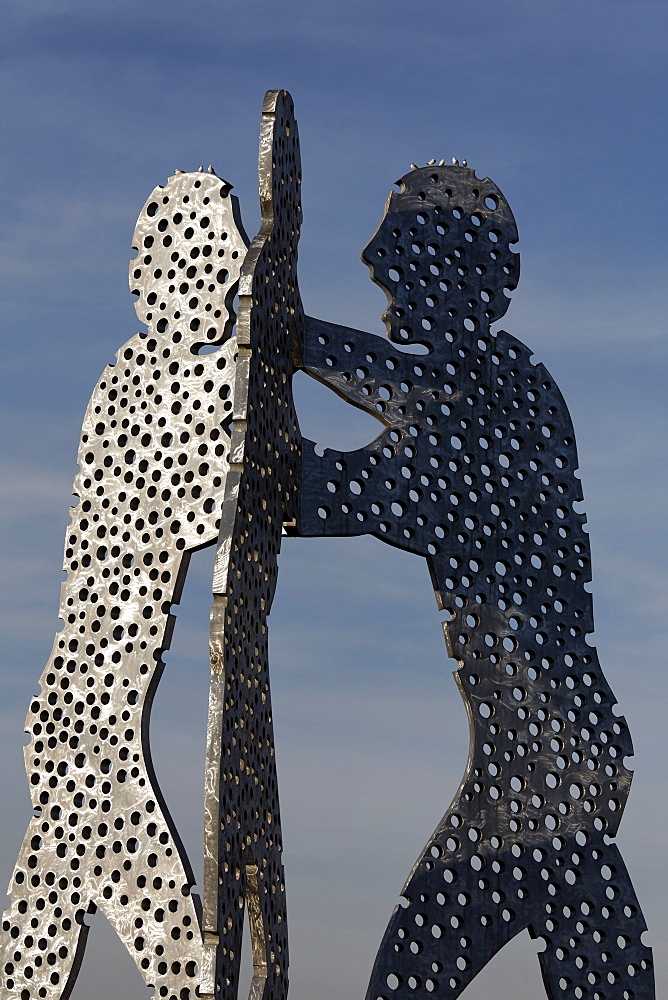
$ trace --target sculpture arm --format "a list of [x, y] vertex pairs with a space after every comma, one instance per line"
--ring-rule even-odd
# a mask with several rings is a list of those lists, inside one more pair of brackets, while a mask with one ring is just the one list
[[403, 422], [406, 411], [406, 393], [410, 391], [413, 359], [393, 350], [390, 342], [379, 336], [306, 316], [303, 342], [301, 348], [301, 366], [306, 373], [329, 387], [346, 401], [370, 413], [388, 426]]
[[[303, 370], [332, 389], [346, 401], [374, 415], [384, 426], [377, 437], [365, 447], [351, 452], [341, 452], [329, 449], [319, 454], [314, 443], [306, 440], [302, 444], [302, 482], [298, 533], [302, 535], [352, 535], [376, 533], [392, 544], [415, 551], [414, 532], [407, 535], [389, 508], [398, 500], [412, 507], [402, 461], [414, 453], [420, 414], [429, 431], [436, 421], [435, 408], [440, 406], [433, 387], [424, 385], [424, 359], [395, 350], [390, 342], [378, 336], [306, 317], [301, 363]], [[368, 488], [380, 455], [385, 456], [391, 467], [378, 483], [377, 501], [370, 505]]]

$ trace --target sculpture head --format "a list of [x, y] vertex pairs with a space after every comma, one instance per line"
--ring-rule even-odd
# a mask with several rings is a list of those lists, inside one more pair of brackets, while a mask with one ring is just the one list
[[362, 254], [362, 260], [370, 267], [372, 279], [385, 290], [390, 304], [383, 316], [389, 338], [397, 343], [418, 344], [434, 347], [448, 335], [461, 337], [465, 331], [484, 329], [504, 315], [509, 303], [507, 293], [516, 287], [519, 275], [519, 256], [509, 248], [518, 240], [517, 226], [507, 201], [493, 181], [476, 177], [475, 171], [465, 166], [429, 165], [412, 170], [398, 181], [399, 191], [390, 193], [383, 218], [378, 229]]
[[139, 252], [131, 262], [129, 271], [130, 289], [137, 297], [135, 308], [139, 320], [174, 343], [190, 350], [202, 344], [217, 344], [227, 336], [234, 321], [233, 302], [248, 241], [239, 218], [237, 199], [230, 194], [231, 185], [213, 173], [176, 171], [165, 185], [154, 189], [143, 208], [134, 231], [132, 247]]

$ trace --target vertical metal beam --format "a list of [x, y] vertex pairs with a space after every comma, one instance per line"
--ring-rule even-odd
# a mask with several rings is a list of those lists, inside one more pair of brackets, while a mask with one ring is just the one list
[[[263, 929], [263, 939], [254, 939], [254, 967], [266, 969], [266, 977], [256, 976], [255, 990], [262, 984], [264, 999], [283, 1000], [287, 994], [287, 925], [280, 822], [269, 681], [267, 619], [274, 595], [283, 522], [295, 520], [301, 439], [291, 393], [294, 343], [301, 336], [302, 314], [296, 275], [297, 245], [301, 220], [299, 142], [291, 98], [285, 91], [271, 91], [265, 96], [260, 136], [259, 177], [262, 224], [244, 262], [240, 278], [237, 335], [238, 346], [230, 459], [213, 583], [214, 601], [211, 619], [211, 653], [212, 673], [207, 770], [205, 913], [205, 948], [209, 950], [200, 991], [231, 999], [237, 997], [244, 903], [252, 909], [251, 926]], [[256, 862], [247, 868], [249, 851]]]

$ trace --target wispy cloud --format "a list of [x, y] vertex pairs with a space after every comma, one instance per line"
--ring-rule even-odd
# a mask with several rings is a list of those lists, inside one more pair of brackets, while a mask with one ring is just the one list
[[[67, 0], [4, 0], [0, 175], [5, 196], [0, 233], [0, 291], [3, 303], [3, 475], [0, 488], [0, 528], [3, 533], [3, 646], [0, 658], [2, 786], [0, 880], [8, 880], [29, 808], [21, 751], [23, 717], [52, 642], [80, 422], [89, 393], [113, 352], [138, 329], [125, 277], [134, 221], [146, 197], [173, 169], [211, 162], [235, 185], [249, 231], [257, 224], [256, 151], [259, 102], [267, 86], [293, 89], [303, 142], [305, 220], [299, 278], [308, 312], [382, 334], [384, 299], [357, 258], [380, 218], [387, 191], [410, 162], [457, 154], [498, 181], [511, 201], [520, 228], [524, 275], [503, 324], [528, 344], [556, 377], [574, 417], [593, 549], [595, 608], [600, 659], [633, 729], [637, 773], [620, 840], [658, 945], [668, 912], [657, 870], [666, 824], [664, 639], [666, 578], [663, 550], [666, 474], [663, 387], [665, 367], [664, 230], [659, 172], [666, 146], [657, 112], [666, 43], [666, 0], [506, 0], [426, 0], [417, 10], [379, 0], [274, 4], [273, 0], [203, 0], [195, 9], [176, 0], [118, 0], [113, 5]], [[376, 949], [402, 881], [462, 775], [468, 740], [467, 719], [451, 674], [428, 576], [422, 561], [363, 538], [338, 541], [286, 539], [270, 626], [272, 681], [290, 908], [293, 1000], [363, 996]], [[211, 564], [206, 552], [193, 562], [152, 720], [157, 773], [194, 859], [201, 852], [201, 776], [208, 676], [206, 647]], [[352, 449], [374, 436], [376, 423], [303, 378], [297, 398], [304, 431], [322, 445]], [[74, 1000], [115, 1000], [142, 995], [135, 970], [102, 921], [91, 933], [92, 950]], [[533, 944], [523, 938], [504, 950], [465, 995], [531, 1000], [542, 994]], [[657, 966], [665, 988], [666, 957], [657, 949]]]

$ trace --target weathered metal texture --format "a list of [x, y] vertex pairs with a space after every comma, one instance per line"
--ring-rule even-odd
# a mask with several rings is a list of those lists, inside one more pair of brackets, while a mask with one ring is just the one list
[[287, 920], [268, 666], [267, 623], [277, 580], [277, 560], [284, 522], [295, 522], [301, 440], [292, 398], [293, 348], [302, 335], [303, 320], [295, 270], [301, 218], [300, 192], [301, 172], [298, 136], [291, 97], [284, 91], [269, 91], [264, 100], [260, 141], [259, 174], [262, 226], [243, 263], [240, 280], [237, 331], [238, 344], [231, 451], [213, 582], [214, 600], [211, 619], [211, 691], [207, 754], [204, 913], [206, 964], [201, 989], [230, 1000], [237, 997], [245, 899], [248, 910], [252, 941], [254, 973], [251, 996], [268, 1000], [285, 1000], [288, 984]]
[[[61, 613], [64, 622], [28, 717], [26, 764], [35, 809], [10, 887], [12, 905], [4, 915], [2, 955], [3, 995], [29, 1000], [70, 994], [83, 956], [87, 929], [84, 915], [99, 906], [119, 934], [146, 982], [170, 1000], [209, 994], [225, 998], [237, 995], [244, 904], [248, 909], [253, 951], [252, 997], [277, 1000], [287, 995], [287, 926], [268, 672], [266, 620], [273, 598], [283, 522], [295, 522], [300, 440], [291, 392], [294, 348], [303, 324], [295, 270], [301, 217], [299, 144], [291, 99], [283, 90], [266, 94], [261, 125], [259, 171], [262, 226], [249, 251], [230, 186], [210, 172], [177, 173], [148, 199], [136, 227], [130, 281], [139, 318], [149, 327], [124, 345], [97, 385], [85, 415], [74, 492], [78, 497], [66, 543]], [[204, 910], [190, 892], [194, 879], [162, 798], [151, 766], [148, 732], [150, 707], [173, 629], [172, 605], [178, 602], [191, 550], [217, 542], [211, 634], [211, 690], [205, 785]], [[239, 315], [235, 337], [233, 301], [239, 291]], [[199, 357], [199, 349], [219, 348]]]
[[[63, 624], [29, 713], [26, 764], [35, 809], [10, 887], [11, 905], [4, 915], [1, 964], [4, 997], [25, 1000], [65, 997], [71, 992], [86, 944], [85, 913], [101, 907], [158, 997], [237, 997], [244, 908], [249, 912], [254, 968], [250, 1000], [285, 1000], [287, 993], [287, 925], [268, 669], [267, 618], [274, 594], [282, 530], [304, 535], [371, 534], [426, 558], [471, 726], [471, 751], [459, 791], [409, 876], [376, 960], [367, 1000], [436, 995], [455, 998], [500, 947], [525, 927], [546, 943], [539, 959], [550, 1000], [652, 1000], [652, 953], [641, 941], [645, 923], [614, 839], [628, 793], [631, 741], [587, 636], [593, 632], [589, 559], [571, 418], [550, 375], [513, 336], [490, 328], [505, 312], [519, 274], [514, 217], [497, 186], [463, 166], [429, 165], [403, 177], [363, 258], [390, 301], [384, 317], [390, 340], [302, 316], [296, 273], [301, 208], [298, 134], [288, 93], [270, 91], [263, 107], [259, 168], [262, 226], [249, 251], [229, 185], [211, 173], [177, 174], [152, 194], [139, 219], [130, 278], [139, 317], [149, 328], [122, 347], [94, 390], [84, 422], [61, 601]], [[148, 720], [191, 551], [217, 541], [211, 624], [211, 686], [205, 781], [204, 906], [190, 893], [194, 879], [158, 789], [150, 758]], [[296, 357], [305, 370], [385, 425], [375, 441], [356, 452], [318, 454], [300, 437], [290, 386]], [[232, 302], [239, 287], [237, 335]]]
[[[128, 341], [98, 381], [85, 415], [73, 492], [80, 498], [67, 532], [60, 614], [64, 622], [27, 717], [28, 742], [25, 757], [34, 811], [10, 886], [11, 905], [4, 915], [2, 949], [3, 996], [32, 1000], [68, 996], [82, 958], [87, 931], [85, 914], [99, 907], [120, 936], [147, 984], [155, 984], [156, 996], [182, 1000], [195, 995], [202, 949], [197, 900], [189, 893], [194, 880], [152, 771], [147, 728], [152, 699], [160, 676], [173, 625], [172, 605], [178, 603], [191, 551], [216, 540], [226, 476], [236, 372], [231, 306], [246, 248], [229, 185], [211, 173], [178, 173], [153, 191], [140, 216], [133, 241], [138, 252], [129, 269], [138, 317], [149, 329]], [[213, 353], [197, 356], [201, 345], [220, 345]]]
[[646, 925], [614, 839], [629, 790], [631, 740], [588, 637], [593, 631], [588, 540], [584, 516], [574, 506], [582, 499], [573, 430], [565, 402], [544, 366], [532, 363], [530, 349], [510, 335], [490, 328], [505, 312], [519, 273], [515, 219], [497, 186], [463, 166], [429, 165], [403, 177], [363, 258], [390, 301], [384, 318], [391, 343], [367, 333], [308, 319], [302, 348], [304, 369], [352, 404], [374, 414], [385, 427], [369, 446], [346, 454], [328, 450], [321, 456], [304, 440], [299, 534], [336, 536], [369, 533], [426, 558], [444, 623], [448, 653], [460, 663], [455, 674], [472, 726], [469, 762], [458, 792], [410, 873], [377, 955], [367, 1000], [425, 996], [456, 997], [502, 945], [524, 928], [545, 940], [539, 961], [550, 1000], [649, 1000], [654, 995], [651, 954], [640, 938]]

